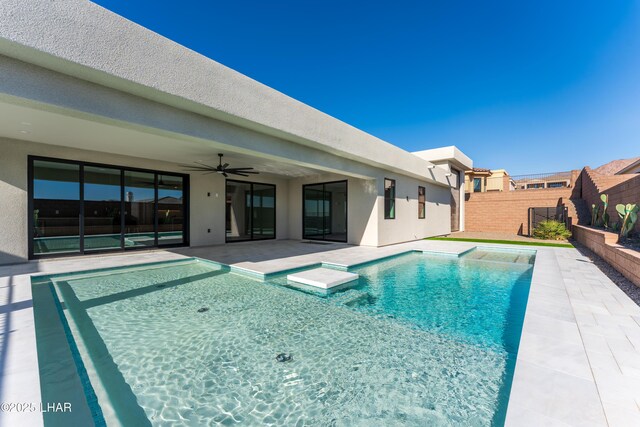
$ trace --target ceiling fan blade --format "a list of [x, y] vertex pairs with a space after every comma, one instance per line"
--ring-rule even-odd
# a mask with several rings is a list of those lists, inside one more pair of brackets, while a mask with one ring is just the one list
[[203, 167], [205, 167], [211, 169], [215, 169], [215, 166], [210, 166], [205, 164], [198, 161], [193, 162], [195, 163], [202, 166]]
[[[235, 169], [230, 173], [235, 173], [252, 174], [258, 174], [260, 173], [256, 171], [246, 170], [239, 169]], [[226, 171], [229, 172], [229, 170]]]
[[196, 166], [190, 165], [179, 165], [187, 171], [200, 172], [204, 172], [205, 175], [213, 173], [219, 173], [226, 177], [230, 174], [238, 175], [243, 176], [249, 176], [249, 174], [259, 174], [259, 172], [252, 170], [255, 168], [251, 167], [229, 168], [229, 164], [227, 163], [222, 164], [222, 154], [218, 154], [220, 161], [219, 165], [215, 166], [210, 166], [205, 164], [198, 161], [195, 161]]
[[186, 170], [200, 170], [209, 169], [201, 166], [185, 165], [179, 165]]
[[202, 168], [198, 169], [184, 169], [184, 171], [202, 172], [214, 171], [215, 173], [215, 170], [209, 169]]
[[183, 167], [187, 169], [185, 170], [214, 170], [215, 168], [210, 166], [204, 165], [181, 165]]
[[231, 170], [234, 171], [249, 171], [255, 169], [251, 167], [244, 167], [242, 168], [229, 168], [225, 170], [229, 171]]

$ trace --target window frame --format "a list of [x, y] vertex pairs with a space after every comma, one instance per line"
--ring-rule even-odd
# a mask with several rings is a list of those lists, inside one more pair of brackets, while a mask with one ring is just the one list
[[[396, 179], [386, 178], [385, 176], [383, 185], [384, 197], [384, 218], [385, 220], [389, 219], [392, 220], [396, 219]], [[394, 190], [392, 196], [387, 197], [387, 181], [391, 184], [389, 188]]]
[[[426, 187], [424, 186], [418, 186], [418, 219], [425, 219], [426, 217]], [[422, 190], [422, 195], [421, 193]]]
[[[472, 186], [473, 192], [482, 192], [482, 178], [478, 177], [474, 177], [473, 179]], [[476, 188], [476, 182], [480, 183], [479, 184], [479, 188]]]
[[[304, 240], [308, 240], [332, 242], [347, 243], [348, 241], [349, 208], [349, 189], [348, 180], [339, 180], [333, 181], [305, 184], [302, 185], [302, 236]], [[341, 240], [335, 239], [330, 239], [326, 238], [324, 232], [322, 238], [307, 235], [305, 229], [305, 220], [307, 213], [305, 198], [305, 192], [307, 188], [322, 186], [323, 198], [326, 191], [324, 186], [331, 184], [341, 184], [344, 183], [345, 187], [346, 204], [345, 209], [346, 213], [345, 218], [345, 239]], [[330, 215], [334, 215], [332, 211]]]
[[[224, 231], [225, 235], [225, 243], [227, 244], [241, 242], [255, 242], [265, 240], [275, 240], [277, 237], [277, 186], [274, 184], [255, 181], [251, 181], [227, 178], [225, 182], [225, 227]], [[228, 184], [231, 182], [249, 184], [250, 192], [249, 198], [250, 204], [250, 212], [249, 216], [251, 224], [250, 227], [250, 233], [249, 238], [241, 239], [229, 239], [227, 235], [227, 229], [226, 225]], [[272, 187], [274, 192], [274, 212], [273, 237], [254, 238], [253, 222], [254, 206], [254, 185], [260, 185]]]
[[[28, 230], [27, 237], [28, 260], [54, 258], [60, 258], [74, 256], [88, 256], [106, 253], [123, 253], [141, 250], [190, 246], [190, 174], [152, 169], [140, 168], [114, 164], [90, 162], [85, 161], [33, 155], [27, 155], [27, 195], [28, 199], [27, 208], [28, 212], [27, 216]], [[157, 241], [157, 219], [158, 215], [157, 208], [157, 177], [161, 175], [182, 177], [183, 187], [183, 207], [184, 211], [183, 238], [182, 243], [148, 246], [150, 247], [128, 247], [112, 248], [86, 251], [84, 247], [84, 208], [85, 204], [84, 195], [84, 170], [86, 166], [102, 168], [119, 169], [121, 178], [121, 240], [124, 233], [124, 177], [125, 171], [146, 172], [155, 174], [155, 188], [156, 196], [154, 225]], [[79, 165], [80, 205], [81, 209], [80, 232], [80, 252], [67, 253], [39, 254], [34, 254], [34, 220], [33, 216], [34, 202], [35, 161], [53, 162], [58, 163]]]

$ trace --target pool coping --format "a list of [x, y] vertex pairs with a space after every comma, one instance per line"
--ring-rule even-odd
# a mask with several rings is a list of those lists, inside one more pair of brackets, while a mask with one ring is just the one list
[[[640, 392], [640, 378], [629, 361], [626, 366], [618, 356], [640, 350], [640, 309], [601, 272], [575, 249], [500, 245], [505, 250], [536, 250], [536, 259], [506, 417], [506, 425], [617, 425], [615, 421], [640, 419], [640, 411], [629, 404]], [[33, 312], [31, 301], [31, 277], [46, 276], [47, 272], [33, 271], [33, 264], [22, 267], [0, 267], [0, 287], [13, 293], [11, 301], [0, 314], [11, 320], [11, 341], [2, 374], [2, 402], [40, 402], [40, 392]], [[439, 245], [421, 241], [398, 245], [391, 251], [376, 251], [375, 261], [418, 249], [441, 253], [460, 254], [478, 247], [497, 247], [489, 244], [434, 241]], [[161, 250], [146, 253], [107, 257], [92, 257], [94, 270], [96, 265], [129, 267], [150, 262], [185, 261], [188, 256]], [[613, 379], [623, 381], [628, 397], [611, 388], [601, 364], [605, 349], [619, 369]], [[0, 423], [42, 425], [42, 415], [37, 413], [0, 413]], [[592, 337], [607, 338], [603, 335], [627, 330], [628, 343], [618, 342], [608, 344], [608, 351]], [[45, 266], [52, 273], [60, 273], [59, 265], [74, 265], [75, 270], [91, 270], [88, 258], [55, 265], [55, 261]], [[610, 310], [608, 324], [593, 322], [603, 315], [603, 307]], [[333, 263], [335, 267], [346, 268], [342, 263]], [[366, 264], [374, 259], [349, 265]], [[311, 263], [298, 268], [307, 269]], [[638, 390], [629, 386], [639, 384]], [[591, 309], [590, 317], [584, 315]]]

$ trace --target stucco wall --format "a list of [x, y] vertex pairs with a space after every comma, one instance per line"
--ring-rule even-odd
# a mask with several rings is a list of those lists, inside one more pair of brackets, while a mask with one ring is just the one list
[[377, 200], [377, 190], [375, 180], [367, 180], [347, 177], [336, 174], [324, 174], [316, 176], [289, 180], [289, 196], [290, 204], [289, 227], [289, 236], [293, 239], [302, 239], [302, 185], [343, 180], [348, 179], [348, 197], [347, 240], [349, 244], [376, 246], [378, 237], [377, 226], [377, 219], [375, 207]]
[[[451, 231], [450, 216], [450, 188], [433, 185], [425, 182], [402, 176], [391, 174], [384, 174], [377, 179], [378, 199], [376, 207], [378, 218], [378, 245], [381, 246], [401, 242], [414, 240], [439, 235], [447, 234]], [[396, 219], [384, 219], [384, 178], [396, 179]], [[418, 219], [418, 186], [426, 186], [426, 214], [424, 219]]]
[[[381, 170], [373, 170], [369, 173], [376, 175], [376, 179], [367, 180], [348, 177], [348, 243], [371, 246], [381, 246], [450, 233], [450, 189], [410, 178], [387, 173]], [[326, 182], [346, 179], [346, 177], [335, 174], [327, 174], [308, 178], [291, 180], [289, 184], [290, 192], [290, 221], [289, 234], [290, 238], [298, 239], [302, 238], [302, 217], [296, 213], [302, 211], [302, 185], [306, 184]], [[396, 180], [396, 218], [384, 220], [384, 177]], [[418, 186], [424, 186], [426, 190], [426, 219], [418, 219]]]

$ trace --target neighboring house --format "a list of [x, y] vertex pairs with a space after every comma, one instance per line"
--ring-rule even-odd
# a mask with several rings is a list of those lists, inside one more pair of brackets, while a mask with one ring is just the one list
[[614, 160], [600, 166], [592, 170], [596, 173], [605, 176], [617, 175], [630, 174], [635, 174], [640, 173], [640, 157], [633, 158]]
[[505, 169], [494, 169], [474, 168], [465, 172], [465, 192], [469, 193], [473, 192], [508, 191], [515, 189], [515, 184], [513, 180]]
[[486, 191], [487, 183], [486, 184], [487, 179], [492, 175], [491, 170], [483, 168], [477, 168], [475, 167], [470, 170], [465, 172], [465, 193], [476, 192], [482, 192]]
[[[472, 167], [472, 161], [455, 147], [409, 153], [272, 89], [127, 20], [91, 2], [0, 2], [0, 164], [0, 195], [3, 223], [0, 233], [0, 264], [22, 262], [34, 258], [160, 247], [197, 246], [269, 239], [309, 239], [379, 246], [464, 230], [463, 173]], [[230, 168], [251, 168], [260, 174], [237, 175], [188, 171], [196, 162], [216, 167], [219, 152]]]

